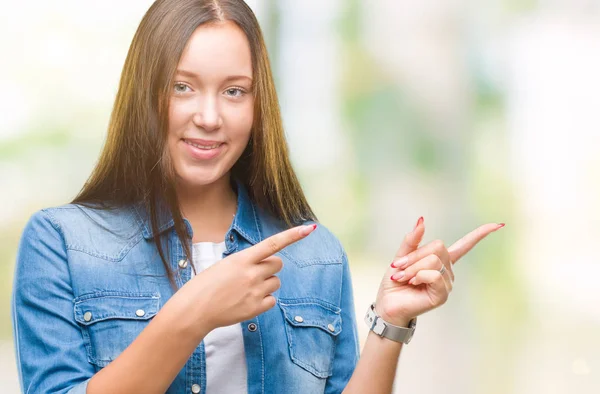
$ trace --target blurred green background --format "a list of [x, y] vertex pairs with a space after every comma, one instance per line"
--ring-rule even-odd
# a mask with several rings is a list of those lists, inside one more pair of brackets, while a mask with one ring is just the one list
[[[600, 307], [598, 241], [600, 237], [600, 110], [600, 1], [520, 1], [316, 0], [302, 1], [248, 0], [258, 16], [268, 43], [293, 161], [318, 218], [339, 237], [350, 255], [361, 341], [368, 334], [360, 318], [375, 296], [380, 279], [405, 234], [424, 215], [427, 242], [441, 237], [448, 245], [484, 222], [507, 222], [507, 227], [493, 234], [457, 264], [455, 289], [446, 305], [421, 317], [415, 339], [404, 349], [396, 381], [397, 393], [600, 393]], [[90, 3], [73, 1], [5, 3], [0, 14], [0, 174], [0, 273], [0, 392], [18, 392], [10, 318], [10, 296], [17, 244], [24, 224], [35, 210], [67, 202], [78, 192], [96, 162], [103, 140], [122, 65], [133, 33], [151, 1], [122, 2], [114, 0]]]

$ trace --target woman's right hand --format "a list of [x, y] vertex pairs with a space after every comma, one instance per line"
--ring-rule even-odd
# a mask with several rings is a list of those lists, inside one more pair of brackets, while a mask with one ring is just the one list
[[316, 224], [302, 226], [298, 226], [274, 235], [253, 246], [228, 256], [197, 275], [188, 282], [173, 296], [186, 305], [186, 318], [193, 317], [190, 323], [194, 326], [203, 328], [210, 331], [218, 327], [231, 325], [254, 317], [275, 306], [276, 300], [271, 294], [280, 288], [280, 280], [275, 274], [281, 270], [283, 266], [282, 259], [273, 255], [285, 247], [306, 237], [316, 228]]

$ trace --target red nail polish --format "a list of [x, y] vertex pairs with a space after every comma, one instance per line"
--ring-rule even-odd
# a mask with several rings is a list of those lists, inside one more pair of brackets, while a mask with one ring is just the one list
[[314, 225], [310, 225], [300, 226], [299, 233], [302, 237], [307, 236], [315, 230], [317, 226], [315, 225], [317, 224], [312, 224]]
[[424, 218], [421, 216], [418, 220], [413, 230], [413, 231], [423, 222]]
[[394, 262], [393, 261], [390, 265], [391, 268], [397, 268], [394, 266]]
[[505, 226], [505, 223], [500, 223], [497, 228], [497, 230]]
[[390, 278], [393, 282], [394, 281], [393, 274]]

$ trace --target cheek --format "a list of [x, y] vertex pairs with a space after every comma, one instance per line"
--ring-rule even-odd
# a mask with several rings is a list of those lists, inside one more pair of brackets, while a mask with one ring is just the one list
[[233, 110], [228, 114], [231, 133], [237, 141], [238, 140], [244, 144], [244, 148], [250, 136], [253, 123], [254, 109], [252, 102], [240, 108]]
[[180, 129], [187, 121], [190, 115], [189, 115], [185, 105], [176, 101], [172, 100], [170, 106], [169, 104], [168, 135], [171, 137], [175, 137], [179, 134]]

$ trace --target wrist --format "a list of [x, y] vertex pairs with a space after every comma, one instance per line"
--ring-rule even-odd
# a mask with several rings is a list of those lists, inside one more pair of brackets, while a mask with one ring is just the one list
[[403, 343], [395, 341], [389, 338], [377, 334], [370, 329], [367, 336], [367, 343], [372, 342], [376, 344], [380, 348], [385, 348], [391, 350], [395, 349], [399, 350], [403, 347]]
[[413, 318], [403, 317], [404, 316], [393, 317], [389, 316], [376, 302], [374, 309], [376, 314], [385, 321], [396, 326], [404, 327], [408, 327], [410, 322]]
[[[210, 332], [215, 328], [211, 323], [210, 314], [206, 312], [208, 308], [202, 300], [197, 298], [184, 296], [181, 291], [174, 294], [164, 306], [163, 309], [167, 318], [171, 321], [175, 331], [183, 336], [198, 339], [198, 343]], [[195, 300], [192, 304], [191, 300]]]
[[[380, 316], [376, 310], [376, 304], [374, 303], [368, 307], [365, 317], [365, 322], [369, 327], [371, 331], [380, 336], [390, 339], [394, 341], [408, 344], [411, 340], [415, 331], [417, 320], [416, 318], [410, 319], [407, 323], [402, 321], [402, 318], [397, 319], [393, 322], [387, 321], [384, 317]], [[404, 323], [404, 326], [400, 325]]]

